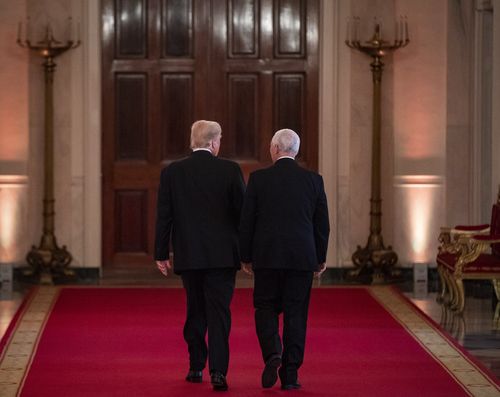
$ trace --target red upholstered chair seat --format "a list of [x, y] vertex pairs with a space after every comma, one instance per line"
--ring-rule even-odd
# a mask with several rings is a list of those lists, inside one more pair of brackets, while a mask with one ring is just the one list
[[455, 269], [455, 264], [459, 255], [455, 254], [444, 252], [446, 253], [441, 253], [437, 255], [437, 260], [439, 264], [441, 264], [446, 267], [452, 271]]
[[[489, 273], [496, 272], [500, 273], [500, 258], [493, 255], [487, 254], [481, 254], [476, 260], [472, 262], [465, 265], [463, 269], [463, 273]], [[439, 254], [437, 258], [438, 261], [452, 271], [455, 269], [455, 265], [457, 261], [457, 254], [443, 253], [445, 254]]]
[[491, 226], [488, 224], [483, 224], [481, 225], [459, 225], [453, 228], [456, 230], [463, 231], [478, 231], [486, 229], [487, 229]]
[[476, 260], [466, 265], [463, 270], [464, 273], [481, 272], [488, 273], [492, 272], [496, 272], [500, 273], [500, 259], [492, 255], [486, 254], [481, 254]]

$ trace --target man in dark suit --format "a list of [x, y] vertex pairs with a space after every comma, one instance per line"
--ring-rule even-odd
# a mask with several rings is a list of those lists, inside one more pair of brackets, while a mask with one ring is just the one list
[[[231, 323], [230, 304], [234, 290], [236, 272], [240, 267], [237, 232], [245, 187], [240, 168], [235, 162], [217, 158], [221, 137], [221, 127], [217, 122], [201, 120], [193, 124], [191, 132], [191, 148], [193, 152], [189, 158], [174, 162], [162, 171], [158, 194], [155, 251], [156, 266], [166, 276], [172, 267], [169, 261], [169, 244], [171, 239], [174, 253], [174, 272], [181, 275], [187, 298], [187, 315], [183, 334], [188, 346], [190, 366], [186, 380], [195, 383], [202, 382], [202, 373], [208, 357], [212, 385], [215, 390], [228, 390], [226, 378], [229, 359], [229, 348], [228, 341]], [[204, 340], [208, 329], [208, 347]]]
[[[322, 177], [299, 166], [295, 160], [300, 144], [299, 136], [293, 130], [286, 129], [276, 132], [271, 141], [270, 152], [274, 166], [253, 172], [249, 179], [240, 224], [240, 246], [243, 270], [254, 275], [254, 300], [256, 329], [265, 365], [262, 375], [262, 386], [267, 389], [275, 384], [279, 374], [282, 390], [299, 389], [298, 370], [303, 362], [309, 300], [314, 273], [319, 274], [324, 271], [329, 233], [329, 222], [327, 204]], [[283, 337], [281, 342], [279, 331], [279, 316], [283, 312]]]

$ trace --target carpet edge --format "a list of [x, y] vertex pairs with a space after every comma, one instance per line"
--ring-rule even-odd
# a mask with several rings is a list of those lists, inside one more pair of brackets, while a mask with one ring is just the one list
[[33, 298], [38, 287], [32, 287], [28, 292], [24, 298], [21, 304], [17, 309], [4, 334], [0, 340], [0, 363], [3, 358], [6, 346], [7, 346], [13, 333], [17, 326], [20, 318], [21, 318], [25, 311], [28, 306], [28, 304]]
[[[370, 293], [396, 321], [402, 325], [405, 329], [433, 358], [438, 363], [472, 396], [482, 397], [497, 396], [500, 389], [498, 379], [474, 357], [461, 346], [438, 324], [423, 312], [398, 290], [393, 287], [370, 287]], [[439, 340], [445, 341], [445, 344], [439, 343]], [[427, 327], [422, 327], [423, 323]]]
[[23, 384], [35, 354], [45, 326], [52, 310], [55, 302], [60, 291], [60, 287], [38, 287], [35, 291], [19, 318], [0, 359], [0, 383], [2, 386], [2, 397], [18, 396], [21, 393]]

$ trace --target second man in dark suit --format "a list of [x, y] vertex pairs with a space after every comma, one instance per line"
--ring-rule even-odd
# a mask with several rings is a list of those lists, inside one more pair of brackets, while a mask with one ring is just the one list
[[[262, 387], [267, 388], [275, 384], [279, 375], [283, 390], [299, 389], [298, 371], [303, 362], [309, 301], [313, 274], [324, 272], [329, 233], [329, 222], [327, 204], [322, 177], [299, 166], [295, 160], [300, 144], [299, 136], [293, 130], [285, 129], [275, 133], [270, 144], [270, 152], [274, 165], [268, 168], [256, 171], [250, 175], [240, 222], [240, 245], [243, 270], [254, 275], [254, 300], [256, 329], [265, 365], [262, 375]], [[282, 341], [279, 332], [279, 316], [283, 312], [283, 334]]]
[[[171, 268], [169, 257], [169, 245], [172, 240], [175, 273], [180, 274], [187, 297], [187, 316], [184, 328], [184, 337], [188, 346], [190, 366], [186, 380], [197, 383], [202, 381], [202, 373], [208, 357], [211, 382], [215, 390], [227, 390], [226, 374], [228, 370], [229, 354], [228, 339], [231, 325], [230, 304], [234, 290], [236, 272], [240, 265], [237, 233], [244, 192], [244, 183], [239, 166], [234, 162], [217, 158], [221, 137], [221, 127], [217, 122], [201, 120], [193, 124], [191, 132], [191, 147], [193, 151], [190, 157], [173, 163], [162, 171], [158, 195], [155, 249], [155, 257], [158, 268], [166, 276]], [[204, 340], [208, 330], [208, 346]]]

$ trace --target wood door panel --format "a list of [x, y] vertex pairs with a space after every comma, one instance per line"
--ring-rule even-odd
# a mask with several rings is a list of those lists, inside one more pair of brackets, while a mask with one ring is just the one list
[[147, 75], [140, 73], [117, 73], [115, 76], [115, 91], [116, 95], [115, 104], [115, 120], [116, 152], [115, 156], [117, 160], [145, 160], [147, 157], [147, 134], [148, 130], [147, 121]]
[[152, 166], [144, 162], [124, 162], [122, 163], [116, 163], [113, 169], [113, 187], [116, 189], [126, 189], [131, 187], [141, 189], [153, 189], [157, 188], [161, 171], [163, 165], [159, 164]]
[[115, 242], [114, 253], [138, 253], [147, 254], [148, 250], [147, 245], [147, 236], [148, 224], [147, 220], [148, 206], [148, 194], [147, 190], [116, 190], [115, 195], [115, 214], [114, 218]]
[[275, 57], [279, 58], [288, 57], [305, 57], [305, 51], [304, 45], [305, 39], [306, 15], [305, 0], [275, 0], [275, 17], [274, 21], [275, 25], [275, 42], [274, 49]]
[[103, 176], [103, 265], [150, 265], [152, 261], [157, 190], [161, 169], [172, 161], [189, 154], [189, 133], [192, 122], [198, 119], [218, 120], [224, 130], [220, 156], [238, 161], [246, 179], [253, 170], [270, 165], [269, 141], [277, 128], [293, 128], [301, 137], [300, 163], [307, 167], [317, 169], [318, 85], [318, 0], [102, 0], [103, 20], [102, 34]]
[[259, 159], [257, 142], [259, 141], [259, 111], [258, 94], [259, 78], [257, 73], [248, 74], [228, 74], [228, 93], [228, 127], [224, 134], [223, 143], [228, 142], [223, 148], [224, 153], [227, 157], [242, 159]]
[[228, 57], [233, 58], [241, 57], [248, 58], [257, 58], [259, 53], [258, 48], [259, 27], [258, 18], [258, 0], [233, 0], [228, 2]]
[[301, 139], [301, 149], [298, 158], [307, 163], [307, 156], [303, 156], [307, 145], [307, 126], [305, 122], [305, 101], [304, 78], [303, 74], [283, 74], [279, 73], [274, 75], [275, 97], [274, 118], [274, 130], [289, 128], [300, 133]]
[[186, 155], [189, 149], [189, 136], [186, 134], [180, 134], [179, 131], [190, 131], [191, 124], [194, 122], [194, 79], [192, 74], [184, 73], [162, 73], [161, 113], [162, 121], [161, 132], [162, 130], [162, 160], [166, 161], [182, 157]]
[[120, 58], [147, 58], [147, 47], [146, 0], [116, 0], [116, 12], [115, 16], [116, 24], [116, 40], [117, 44], [116, 51], [116, 56]]
[[192, 57], [193, 53], [193, 0], [163, 0], [162, 5], [162, 27], [163, 57]]

